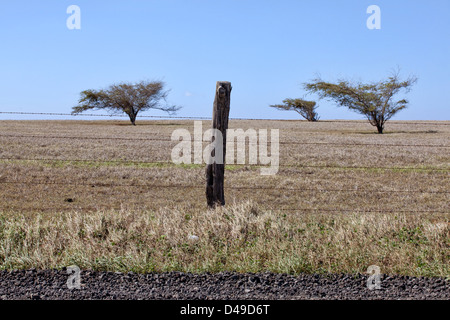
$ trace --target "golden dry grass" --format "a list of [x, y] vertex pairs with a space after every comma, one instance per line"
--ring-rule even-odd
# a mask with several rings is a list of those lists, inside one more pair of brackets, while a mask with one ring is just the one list
[[[154, 270], [215, 271], [221, 270], [295, 272], [364, 272], [369, 264], [378, 264], [384, 272], [416, 275], [447, 276], [449, 260], [449, 193], [450, 148], [436, 147], [449, 144], [450, 122], [388, 122], [385, 134], [379, 136], [367, 122], [243, 121], [230, 121], [230, 128], [280, 129], [280, 170], [276, 176], [261, 176], [256, 166], [228, 166], [225, 177], [227, 206], [223, 211], [209, 212], [205, 209], [204, 166], [163, 164], [157, 161], [170, 161], [171, 148], [177, 143], [142, 139], [169, 139], [174, 128], [185, 128], [193, 132], [193, 121], [140, 121], [135, 128], [124, 121], [0, 121], [0, 201], [1, 241], [0, 268], [41, 267], [59, 267], [71, 264], [99, 269], [148, 271]], [[186, 239], [191, 232], [201, 239], [193, 244]], [[160, 187], [172, 184], [194, 186], [190, 188]], [[102, 235], [102, 220], [109, 234]], [[209, 122], [203, 120], [203, 130], [209, 128]], [[268, 190], [267, 187], [295, 190]], [[53, 159], [33, 161], [27, 159]]]
[[[312, 273], [364, 273], [370, 265], [378, 265], [384, 274], [404, 274], [418, 276], [438, 276], [445, 277], [449, 275], [448, 252], [450, 231], [447, 216], [440, 214], [371, 214], [367, 213], [307, 214], [285, 214], [278, 212], [261, 210], [252, 202], [233, 205], [215, 211], [168, 208], [162, 208], [157, 211], [112, 210], [96, 212], [89, 214], [77, 211], [58, 214], [39, 214], [32, 216], [18, 213], [0, 216], [0, 259], [2, 268], [58, 268], [75, 264], [82, 268], [113, 271], [155, 272], [168, 271], [205, 272], [233, 271], [242, 272], [258, 272], [267, 271], [296, 274], [301, 272]], [[190, 239], [197, 235], [198, 240]]]

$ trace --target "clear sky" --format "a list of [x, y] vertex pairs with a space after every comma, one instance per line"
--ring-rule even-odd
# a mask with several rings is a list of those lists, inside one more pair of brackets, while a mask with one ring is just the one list
[[[117, 81], [164, 80], [170, 89], [169, 102], [183, 106], [178, 116], [211, 116], [216, 81], [230, 81], [233, 86], [230, 117], [294, 119], [301, 118], [297, 113], [275, 110], [268, 105], [279, 103], [285, 98], [303, 97], [306, 93], [301, 85], [319, 74], [325, 81], [334, 81], [340, 78], [373, 81], [386, 78], [395, 67], [400, 67], [402, 76], [416, 75], [420, 80], [406, 96], [410, 101], [409, 107], [393, 118], [399, 120], [450, 120], [450, 0], [419, 0], [314, 0], [232, 0], [224, 1], [202, 0], [107, 0], [28, 0], [0, 0], [0, 111], [45, 112], [70, 113], [82, 90], [104, 88]], [[327, 101], [319, 101], [319, 113], [322, 119], [365, 119], [361, 116]], [[81, 10], [81, 30], [69, 30], [65, 23], [69, 16], [66, 12], [69, 5], [78, 5]], [[366, 11], [369, 5], [378, 5], [381, 10], [381, 30], [369, 30], [365, 24], [370, 15]], [[165, 115], [160, 111], [147, 111], [145, 115]], [[0, 115], [0, 119], [22, 118], [26, 117]], [[316, 96], [308, 95], [304, 98], [315, 100]]]

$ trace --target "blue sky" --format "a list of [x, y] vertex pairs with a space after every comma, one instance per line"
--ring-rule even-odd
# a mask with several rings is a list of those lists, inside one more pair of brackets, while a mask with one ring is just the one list
[[[310, 0], [231, 0], [224, 2], [208, 0], [173, 0], [133, 1], [76, 0], [0, 1], [1, 76], [0, 81], [0, 111], [43, 112], [58, 112], [69, 113], [77, 101], [82, 90], [104, 88], [113, 83], [122, 81], [163, 80], [171, 90], [169, 97], [171, 103], [183, 106], [178, 116], [211, 116], [216, 80], [230, 81], [233, 86], [230, 117], [293, 119], [301, 118], [298, 114], [269, 108], [270, 104], [280, 103], [284, 98], [304, 97], [313, 100], [318, 97], [306, 94], [301, 85], [319, 74], [324, 80], [333, 81], [342, 78], [370, 81], [384, 79], [396, 66], [400, 67], [402, 76], [416, 75], [420, 80], [406, 96], [410, 101], [410, 107], [393, 118], [399, 120], [450, 120], [450, 0], [419, 1], [415, 0], [382, 1], [378, 0]], [[365, 119], [361, 116], [327, 101], [319, 101], [319, 113], [322, 119]], [[66, 12], [68, 5], [78, 5], [81, 10], [81, 30], [69, 30], [65, 23], [69, 16]], [[370, 15], [365, 12], [369, 5], [378, 5], [381, 10], [381, 30], [369, 30], [365, 24]], [[145, 115], [165, 115], [160, 111], [147, 111]], [[0, 119], [20, 118], [16, 116], [0, 115]]]

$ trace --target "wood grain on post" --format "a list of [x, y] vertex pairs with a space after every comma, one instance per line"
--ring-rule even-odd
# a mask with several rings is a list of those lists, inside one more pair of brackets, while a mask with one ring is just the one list
[[214, 99], [213, 109], [212, 128], [217, 129], [222, 133], [223, 141], [223, 159], [222, 163], [216, 163], [216, 162], [208, 164], [206, 170], [206, 195], [208, 207], [214, 208], [218, 205], [225, 205], [224, 188], [224, 173], [226, 153], [226, 132], [228, 128], [228, 124], [230, 107], [230, 95], [232, 88], [230, 82], [222, 81], [218, 81], [216, 84], [215, 101]]

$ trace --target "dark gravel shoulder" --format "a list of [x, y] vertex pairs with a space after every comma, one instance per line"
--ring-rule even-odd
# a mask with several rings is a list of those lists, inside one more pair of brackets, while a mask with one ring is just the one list
[[253, 300], [354, 300], [358, 299], [369, 300], [446, 300], [450, 298], [449, 281], [442, 278], [422, 278], [403, 276], [393, 276], [381, 275], [380, 288], [369, 289], [367, 285], [368, 275], [361, 274], [353, 275], [316, 275], [304, 274], [297, 276], [268, 273], [208, 273], [196, 274], [176, 272], [140, 274], [130, 273], [99, 272], [80, 270], [80, 287], [69, 289], [68, 285], [76, 286], [75, 278], [68, 274], [66, 269], [60, 270], [30, 270], [0, 271], [0, 299], [5, 300], [27, 299], [44, 300], [109, 300], [113, 299], [122, 300]]

